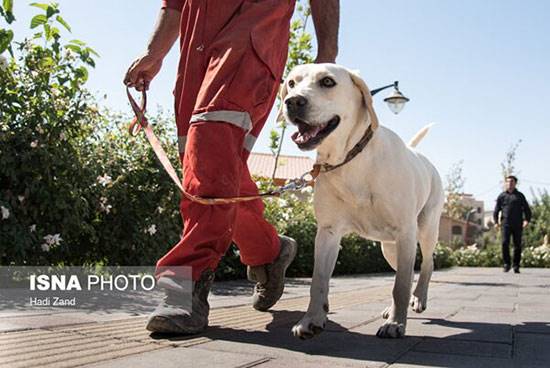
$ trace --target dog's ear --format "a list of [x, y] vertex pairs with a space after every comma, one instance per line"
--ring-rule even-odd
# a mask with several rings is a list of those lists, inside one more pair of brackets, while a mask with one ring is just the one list
[[348, 71], [353, 82], [357, 87], [360, 91], [363, 97], [363, 101], [369, 117], [371, 125], [373, 130], [377, 129], [379, 125], [378, 119], [373, 107], [373, 101], [370, 90], [364, 81], [357, 72], [353, 71]]
[[277, 115], [276, 120], [276, 122], [281, 122], [284, 118], [283, 113], [284, 101], [288, 92], [286, 80], [282, 80], [282, 84], [280, 85], [278, 94], [279, 98], [279, 106]]

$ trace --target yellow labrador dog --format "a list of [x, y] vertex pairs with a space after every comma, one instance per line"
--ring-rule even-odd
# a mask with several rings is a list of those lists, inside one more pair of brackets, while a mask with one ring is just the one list
[[[366, 84], [357, 74], [335, 64], [310, 64], [296, 67], [289, 75], [281, 91], [284, 103], [283, 112], [285, 119], [299, 128], [292, 138], [301, 150], [317, 149], [317, 164], [337, 165], [344, 161], [349, 151], [362, 139], [370, 125], [372, 134], [366, 146], [349, 162], [331, 171], [321, 172], [316, 181], [314, 192], [314, 208], [318, 227], [315, 242], [315, 260], [308, 311], [293, 328], [293, 335], [302, 338], [309, 338], [322, 331], [327, 320], [329, 281], [334, 268], [343, 235], [354, 232], [363, 237], [381, 242], [384, 257], [396, 272], [393, 294], [393, 303], [382, 313], [386, 319], [376, 336], [393, 338], [405, 336], [408, 305], [418, 314], [426, 309], [428, 294], [428, 286], [433, 268], [433, 253], [438, 237], [438, 230], [444, 199], [440, 176], [428, 159], [413, 149], [427, 132], [428, 127], [421, 130], [407, 146], [397, 134], [379, 124], [372, 105], [372, 97]], [[420, 275], [415, 289], [411, 296], [417, 242], [419, 241], [423, 258]]]

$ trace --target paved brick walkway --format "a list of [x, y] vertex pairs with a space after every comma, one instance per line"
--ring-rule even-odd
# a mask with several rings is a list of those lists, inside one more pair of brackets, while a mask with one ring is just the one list
[[381, 322], [380, 313], [390, 302], [393, 275], [369, 275], [335, 278], [331, 282], [330, 320], [324, 333], [311, 340], [301, 341], [291, 336], [290, 328], [303, 314], [308, 302], [309, 279], [290, 279], [284, 298], [271, 313], [256, 312], [249, 305], [251, 285], [245, 282], [218, 283], [211, 298], [211, 327], [203, 335], [186, 338], [158, 339], [151, 336], [144, 329], [144, 310], [136, 315], [131, 303], [103, 313], [89, 313], [79, 310], [47, 310], [30, 312], [0, 311], [0, 367], [160, 367], [339, 367], [550, 367], [550, 270], [524, 269], [520, 275], [506, 274], [495, 268], [455, 268], [450, 270], [436, 272], [433, 277], [428, 310], [422, 314], [410, 314], [406, 338], [396, 340], [378, 339], [375, 334]]

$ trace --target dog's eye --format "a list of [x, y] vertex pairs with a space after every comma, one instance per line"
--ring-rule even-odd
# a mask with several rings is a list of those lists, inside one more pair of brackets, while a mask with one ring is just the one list
[[328, 88], [331, 88], [335, 86], [336, 84], [336, 82], [330, 77], [323, 77], [325, 78], [321, 79], [320, 84], [322, 87]]
[[295, 84], [294, 80], [289, 80], [288, 85], [289, 88], [294, 88]]

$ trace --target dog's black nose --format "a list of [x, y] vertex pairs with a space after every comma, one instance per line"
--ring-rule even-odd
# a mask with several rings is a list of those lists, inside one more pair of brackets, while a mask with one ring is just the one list
[[297, 96], [290, 97], [285, 100], [286, 107], [290, 110], [294, 110], [294, 111], [302, 108], [306, 106], [308, 102], [308, 101], [305, 97], [297, 95]]

